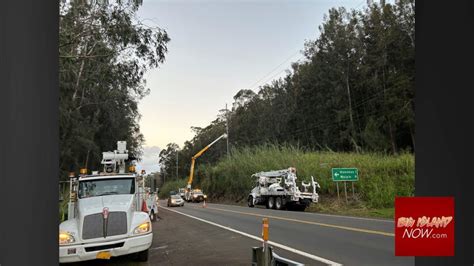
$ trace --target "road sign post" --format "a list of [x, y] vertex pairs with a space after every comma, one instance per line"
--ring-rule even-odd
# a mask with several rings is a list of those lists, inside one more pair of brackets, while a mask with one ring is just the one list
[[346, 181], [344, 181], [345, 196], [346, 204], [348, 203], [347, 194], [347, 190]]
[[354, 181], [358, 181], [358, 169], [356, 168], [332, 168], [332, 178], [335, 183], [336, 181], [337, 192], [338, 196], [338, 200], [340, 199], [339, 196], [339, 188], [338, 183], [342, 181], [344, 182], [344, 188], [346, 203], [348, 203], [347, 194], [347, 187], [346, 182], [348, 181], [352, 182], [352, 190], [353, 198], [355, 198], [354, 187]]

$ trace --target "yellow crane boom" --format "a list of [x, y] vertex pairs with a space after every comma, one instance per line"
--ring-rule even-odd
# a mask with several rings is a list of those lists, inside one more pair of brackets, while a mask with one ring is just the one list
[[188, 192], [191, 188], [191, 185], [193, 180], [194, 172], [195, 160], [199, 157], [206, 151], [214, 144], [221, 139], [227, 137], [227, 135], [225, 133], [219, 137], [201, 150], [192, 157], [192, 161], [191, 164], [189, 177], [187, 185], [187, 188]]

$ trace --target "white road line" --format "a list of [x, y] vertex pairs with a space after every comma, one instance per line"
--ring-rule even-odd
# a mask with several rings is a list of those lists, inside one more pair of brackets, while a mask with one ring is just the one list
[[[327, 264], [327, 265], [342, 266], [342, 264], [317, 256], [310, 254], [306, 252], [295, 249], [272, 241], [268, 241], [268, 244], [294, 253], [314, 260]], [[159, 207], [169, 211], [173, 212], [189, 217], [221, 228], [250, 238], [258, 241], [263, 242], [263, 240], [259, 237], [236, 230], [229, 227], [225, 226], [209, 221], [200, 218], [174, 210], [167, 208], [168, 207], [159, 206]]]
[[[337, 217], [349, 219], [364, 220], [374, 221], [379, 222], [383, 222], [394, 223], [394, 221], [393, 220], [380, 218], [381, 219], [374, 218], [358, 217], [352, 216], [348, 216], [332, 214], [327, 214], [311, 212], [301, 212], [300, 214], [311, 216], [311, 215], [318, 216]], [[229, 206], [234, 207], [238, 207], [243, 209], [247, 209], [247, 208], [237, 205], [225, 204], [213, 203], [210, 205], [217, 205], [229, 207]], [[269, 211], [276, 212], [280, 212], [282, 211], [274, 210], [270, 210]]]

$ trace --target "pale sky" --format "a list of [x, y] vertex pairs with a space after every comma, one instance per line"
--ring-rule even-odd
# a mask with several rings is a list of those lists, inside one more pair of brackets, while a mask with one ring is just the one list
[[184, 142], [194, 137], [190, 126], [205, 127], [216, 118], [219, 110], [224, 108], [227, 103], [230, 109], [235, 94], [241, 89], [252, 89], [257, 92], [259, 86], [285, 74], [285, 69], [289, 69], [291, 64], [301, 58], [305, 40], [315, 40], [319, 34], [318, 26], [322, 24], [324, 15], [331, 7], [362, 8], [366, 7], [366, 0], [317, 0], [309, 1], [287, 0], [255, 0], [251, 1], [209, 0], [204, 1], [162, 0], [145, 0], [137, 15], [149, 26], [159, 26], [167, 31], [171, 39], [165, 61], [159, 68], [148, 72], [145, 77], [151, 93], [140, 102], [139, 109], [142, 116], [140, 127], [146, 141], [143, 167], [157, 171], [157, 147], [164, 148], [169, 142], [176, 142], [181, 148]]

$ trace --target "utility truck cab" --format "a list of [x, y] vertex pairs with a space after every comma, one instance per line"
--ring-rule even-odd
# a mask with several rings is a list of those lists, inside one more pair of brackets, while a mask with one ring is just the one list
[[201, 202], [206, 200], [207, 199], [207, 195], [204, 194], [201, 189], [193, 189], [190, 194], [189, 197], [188, 201], [193, 202]]
[[87, 175], [85, 169], [81, 169], [81, 174], [77, 177], [72, 177], [70, 184], [70, 199], [68, 207], [68, 219], [59, 225], [59, 259], [60, 263], [92, 260], [97, 259], [108, 259], [112, 257], [135, 253], [138, 260], [144, 261], [148, 260], [148, 251], [152, 243], [152, 225], [144, 196], [140, 191], [140, 187], [143, 177], [136, 174], [133, 165], [129, 173], [125, 173], [125, 162], [128, 158], [128, 152], [125, 148], [126, 143], [118, 141], [118, 150], [111, 152], [103, 152], [104, 173], [95, 172], [91, 175]]

